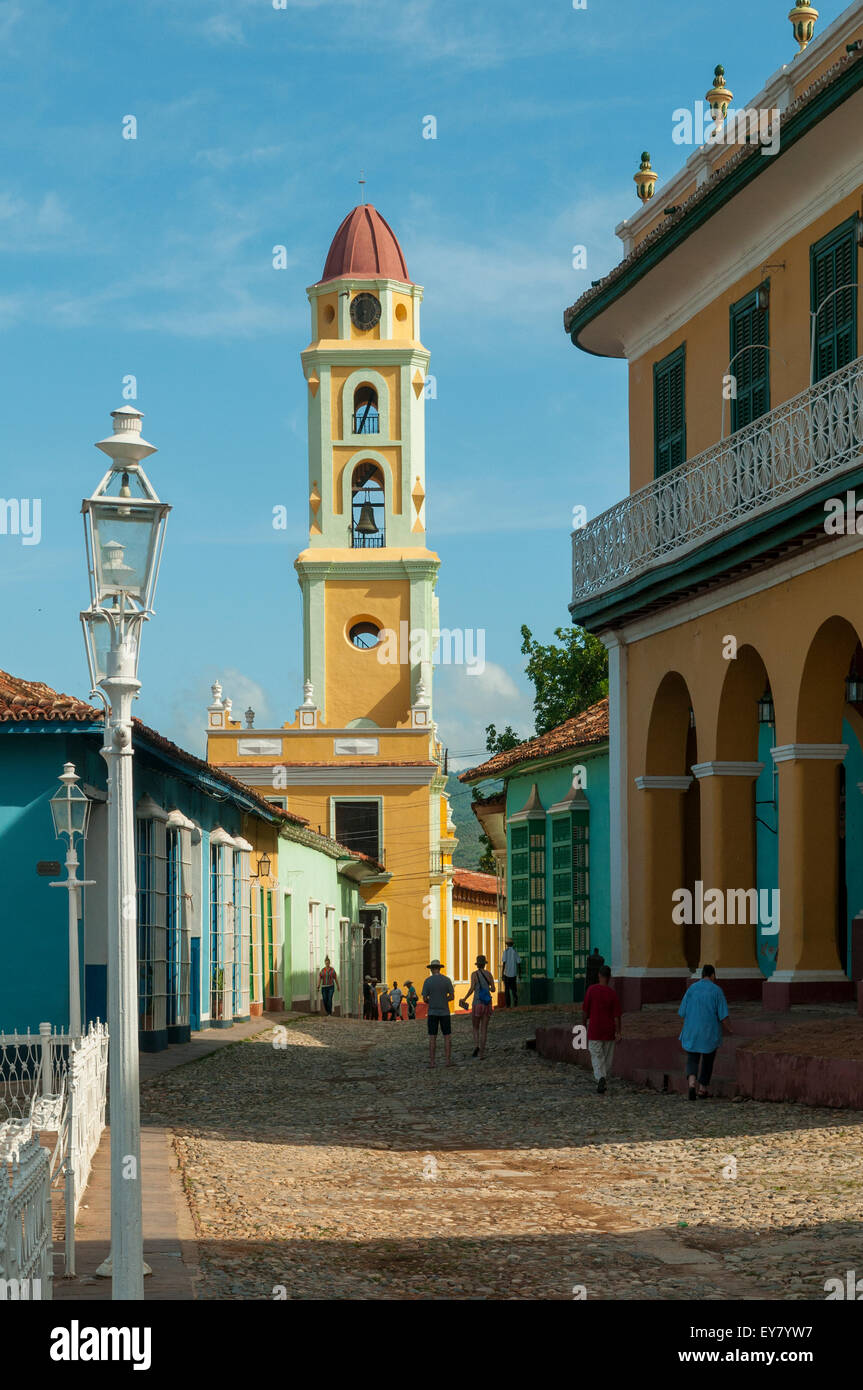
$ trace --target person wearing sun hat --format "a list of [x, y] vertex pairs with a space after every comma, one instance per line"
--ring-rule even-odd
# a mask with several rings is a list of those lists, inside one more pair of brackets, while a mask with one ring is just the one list
[[439, 1028], [444, 1038], [446, 1067], [452, 1066], [451, 1053], [451, 1017], [449, 1003], [455, 999], [453, 983], [449, 977], [442, 974], [442, 963], [438, 958], [430, 962], [428, 967], [431, 973], [424, 982], [422, 988], [422, 997], [428, 1006], [429, 1066], [434, 1069], [437, 1035]]
[[408, 1011], [408, 1021], [413, 1021], [416, 1017], [416, 1008], [419, 997], [411, 980], [405, 980], [404, 982]]

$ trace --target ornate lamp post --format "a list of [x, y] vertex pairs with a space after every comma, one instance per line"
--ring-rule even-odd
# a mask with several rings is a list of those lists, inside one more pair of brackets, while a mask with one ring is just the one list
[[82, 618], [93, 694], [102, 693], [106, 704], [105, 739], [101, 752], [108, 766], [108, 1003], [111, 1116], [111, 1258], [113, 1300], [142, 1300], [143, 1278], [138, 1039], [137, 930], [131, 708], [140, 686], [137, 675], [142, 625], [151, 616], [169, 506], [159, 500], [140, 464], [156, 449], [141, 437], [141, 413], [129, 406], [113, 412], [114, 434], [95, 445], [111, 459], [111, 466], [92, 496], [82, 502], [85, 530], [91, 601]]
[[81, 1034], [81, 1017], [78, 936], [78, 919], [80, 915], [80, 888], [93, 885], [94, 881], [82, 881], [76, 876], [79, 864], [75, 842], [76, 837], [80, 836], [82, 843], [86, 840], [90, 809], [90, 800], [77, 785], [78, 780], [73, 763], [67, 762], [60, 777], [61, 788], [49, 801], [57, 839], [67, 836], [66, 880], [55, 882], [49, 886], [65, 888], [68, 894], [69, 956], [69, 1035], [76, 1036]]

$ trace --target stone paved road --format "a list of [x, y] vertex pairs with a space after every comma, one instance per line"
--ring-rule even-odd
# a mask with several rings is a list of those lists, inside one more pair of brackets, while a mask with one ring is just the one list
[[277, 1286], [291, 1299], [572, 1299], [581, 1286], [589, 1299], [824, 1299], [824, 1280], [863, 1266], [863, 1114], [786, 1105], [715, 1101], [696, 1104], [615, 1081], [602, 1098], [581, 1068], [545, 1062], [523, 1047], [537, 1024], [559, 1020], [527, 1009], [493, 1017], [488, 1058], [472, 1061], [469, 1020], [454, 1019], [455, 1068], [427, 1068], [424, 1023], [384, 1025], [315, 1017], [287, 1026], [285, 1047], [276, 1049], [272, 1030], [144, 1084], [144, 1116], [171, 1129], [198, 1233], [202, 1262], [201, 1297], [217, 1299], [271, 1299]]

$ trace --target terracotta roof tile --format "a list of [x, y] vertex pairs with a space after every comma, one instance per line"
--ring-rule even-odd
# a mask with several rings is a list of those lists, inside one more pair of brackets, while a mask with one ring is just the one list
[[459, 774], [459, 781], [471, 781], [476, 779], [498, 777], [509, 768], [523, 763], [606, 741], [609, 733], [609, 702], [606, 698], [546, 733], [518, 745], [514, 748], [497, 754], [485, 763]]
[[[82, 723], [102, 723], [103, 711], [80, 699], [56, 692], [44, 683], [27, 681], [0, 670], [0, 722], [71, 721]], [[133, 725], [143, 736], [147, 743], [194, 770], [209, 773], [229, 788], [243, 793], [278, 818], [302, 826], [310, 824], [305, 818], [287, 812], [265, 800], [259, 793], [231, 775], [188, 752], [147, 726], [139, 719], [133, 718]]]
[[476, 894], [497, 903], [497, 880], [495, 875], [483, 872], [456, 869], [453, 874], [453, 898]]

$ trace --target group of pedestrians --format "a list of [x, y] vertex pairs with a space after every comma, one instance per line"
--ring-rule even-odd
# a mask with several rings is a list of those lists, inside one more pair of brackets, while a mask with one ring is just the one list
[[[711, 1098], [710, 1084], [717, 1051], [724, 1035], [731, 1033], [727, 1003], [723, 992], [716, 982], [714, 966], [707, 964], [702, 969], [701, 979], [687, 989], [677, 1013], [684, 1023], [679, 1038], [686, 1057], [686, 1072], [689, 1101]], [[604, 1094], [613, 1063], [615, 1045], [621, 1038], [621, 1005], [617, 992], [610, 986], [611, 970], [604, 963], [598, 969], [598, 980], [587, 989], [582, 1006], [583, 1019], [586, 1026], [588, 1047], [597, 1093]]]
[[[716, 1054], [724, 1034], [731, 1033], [725, 996], [717, 984], [713, 965], [703, 966], [701, 979], [687, 989], [678, 1012], [684, 1023], [679, 1036], [685, 1056], [689, 1100], [711, 1098], [710, 1086]], [[597, 1094], [606, 1094], [616, 1044], [622, 1037], [622, 1009], [618, 994], [611, 986], [611, 971], [595, 952], [589, 963], [595, 982], [588, 986], [581, 1007]], [[452, 1066], [452, 1018], [449, 1006], [456, 1000], [453, 981], [443, 973], [442, 962], [437, 958], [429, 963], [430, 974], [423, 983], [421, 996], [427, 1007], [427, 1026], [429, 1041], [429, 1067], [435, 1067], [438, 1032], [444, 1038], [445, 1066]], [[458, 1001], [461, 1009], [470, 1007], [474, 1047], [472, 1058], [485, 1059], [495, 980], [484, 955], [479, 954], [465, 995]], [[406, 1001], [408, 1022], [415, 1020], [419, 996], [411, 980], [405, 980], [403, 990], [395, 980], [390, 990], [384, 982], [379, 995], [372, 976], [365, 976], [363, 1019], [403, 1022], [402, 1003]], [[502, 960], [505, 1007], [517, 1007], [520, 958], [510, 937]], [[333, 1014], [333, 994], [339, 987], [337, 974], [327, 956], [318, 978], [324, 1013]]]
[[364, 983], [364, 1004], [363, 1017], [368, 1020], [395, 1021], [404, 1021], [401, 1004], [406, 1003], [408, 1022], [416, 1019], [416, 1007], [420, 999], [411, 980], [405, 980], [403, 990], [395, 980], [390, 990], [384, 983], [378, 996], [376, 983], [371, 976], [366, 976]]

